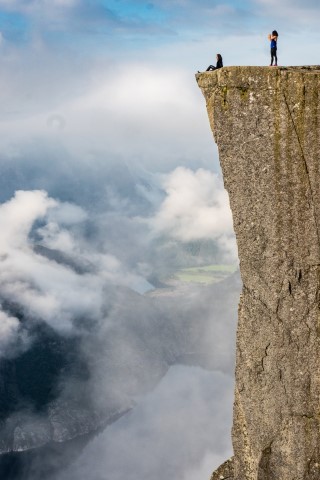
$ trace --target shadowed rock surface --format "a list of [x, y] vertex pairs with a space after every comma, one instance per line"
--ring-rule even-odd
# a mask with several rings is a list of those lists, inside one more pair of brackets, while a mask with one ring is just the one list
[[320, 66], [279, 68], [257, 67], [227, 67], [216, 72], [197, 74], [197, 81], [206, 99], [210, 123], [219, 151], [225, 186], [229, 193], [239, 252], [243, 289], [240, 301], [237, 337], [236, 383], [233, 430], [234, 460], [234, 480], [318, 480], [320, 476], [320, 437], [319, 418], [320, 379], [319, 370], [320, 336], [319, 285], [320, 258], [319, 247], [320, 213], [320, 172], [319, 152], [320, 119], [319, 104]]

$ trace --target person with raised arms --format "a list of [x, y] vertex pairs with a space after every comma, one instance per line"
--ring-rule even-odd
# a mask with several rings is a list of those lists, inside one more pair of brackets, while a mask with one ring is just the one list
[[271, 52], [271, 62], [270, 66], [273, 66], [273, 62], [275, 59], [275, 63], [274, 66], [277, 66], [277, 47], [278, 33], [275, 29], [271, 34], [268, 35], [268, 38], [270, 42]]

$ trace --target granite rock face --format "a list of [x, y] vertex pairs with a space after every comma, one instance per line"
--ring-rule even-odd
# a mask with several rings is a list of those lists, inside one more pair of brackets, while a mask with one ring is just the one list
[[234, 461], [233, 457], [229, 459], [222, 464], [212, 475], [210, 479], [211, 480], [232, 480], [234, 477]]
[[229, 194], [239, 253], [243, 290], [240, 300], [237, 339], [236, 382], [233, 431], [234, 460], [232, 478], [236, 480], [319, 480], [320, 474], [320, 220], [320, 67], [294, 67], [280, 68], [258, 67], [228, 67], [217, 71], [197, 75], [197, 81], [206, 99], [209, 118], [215, 141], [218, 145], [225, 186]]

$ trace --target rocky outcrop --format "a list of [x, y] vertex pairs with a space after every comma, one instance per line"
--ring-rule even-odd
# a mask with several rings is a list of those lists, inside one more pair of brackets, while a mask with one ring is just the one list
[[232, 480], [234, 477], [234, 461], [233, 457], [229, 459], [220, 466], [212, 475], [210, 479], [211, 480]]
[[229, 194], [238, 246], [243, 289], [240, 301], [237, 337], [236, 383], [233, 426], [234, 480], [318, 480], [320, 476], [320, 289], [320, 109], [320, 67], [271, 68], [267, 67], [228, 67], [214, 72], [197, 75], [197, 81], [206, 99], [210, 123], [218, 148], [225, 186]]

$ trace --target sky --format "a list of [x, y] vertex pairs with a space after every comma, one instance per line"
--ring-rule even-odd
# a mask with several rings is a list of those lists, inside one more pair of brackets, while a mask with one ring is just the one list
[[[129, 417], [124, 417], [94, 441], [85, 453], [97, 467], [94, 480], [105, 479], [103, 472], [109, 468], [110, 478], [153, 478], [161, 474], [161, 458], [172, 464], [170, 437], [182, 465], [183, 449], [175, 435], [184, 435], [183, 426], [192, 411], [201, 411], [198, 425], [192, 423], [193, 441], [186, 437], [188, 448], [196, 453], [198, 461], [178, 470], [168, 470], [184, 480], [200, 480], [231, 453], [230, 439], [236, 300], [229, 301], [227, 310], [201, 308], [211, 295], [206, 291], [185, 292], [180, 299], [181, 307], [168, 302], [173, 313], [146, 298], [146, 292], [178, 268], [211, 261], [237, 264], [237, 252], [227, 194], [223, 188], [217, 150], [212, 137], [203, 98], [193, 75], [215, 62], [216, 53], [222, 53], [224, 65], [269, 65], [268, 33], [274, 29], [279, 32], [278, 57], [280, 65], [318, 64], [319, 24], [320, 5], [314, 0], [232, 0], [223, 2], [206, 0], [0, 0], [0, 226], [1, 230], [0, 251], [0, 358], [12, 358], [32, 348], [34, 338], [28, 324], [21, 326], [18, 316], [4, 306], [10, 301], [19, 306], [27, 317], [43, 323], [65, 338], [79, 334], [79, 317], [87, 317], [98, 328], [90, 341], [82, 342], [82, 355], [88, 359], [101, 345], [101, 338], [109, 340], [109, 328], [114, 336], [119, 324], [126, 333], [122, 343], [128, 366], [137, 358], [146, 363], [139, 342], [129, 344], [127, 330], [138, 316], [147, 323], [136, 327], [148, 333], [145, 346], [149, 346], [159, 323], [170, 332], [185, 320], [191, 333], [186, 344], [192, 344], [200, 333], [192, 330], [193, 319], [199, 315], [203, 321], [203, 333], [216, 347], [210, 368], [166, 365], [164, 378], [157, 372], [157, 381]], [[139, 456], [148, 442], [160, 451], [152, 462], [138, 463], [130, 448], [124, 449], [121, 462], [113, 453], [125, 438], [128, 443], [136, 443]], [[191, 242], [212, 242], [212, 254], [203, 253], [195, 260], [183, 248]], [[87, 477], [83, 456], [66, 474], [66, 480]], [[98, 387], [102, 399], [106, 388], [101, 369], [91, 368], [93, 392]], [[231, 282], [227, 295], [238, 295], [240, 286]], [[206, 415], [210, 416], [210, 425], [204, 434]], [[138, 295], [140, 300], [133, 301], [130, 295]], [[146, 429], [141, 434], [142, 418]], [[161, 418], [168, 428], [161, 428]], [[173, 412], [180, 407], [179, 417]], [[107, 447], [111, 453], [104, 458]]]

